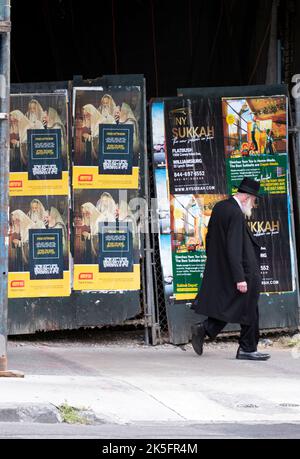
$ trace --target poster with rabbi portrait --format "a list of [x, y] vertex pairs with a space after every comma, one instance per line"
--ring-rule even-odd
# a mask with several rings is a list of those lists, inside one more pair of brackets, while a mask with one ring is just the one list
[[[74, 197], [74, 289], [79, 290], [134, 290], [139, 288], [139, 260], [140, 256], [139, 217], [136, 211], [136, 192], [132, 190], [74, 190]], [[124, 273], [122, 269], [117, 266], [110, 270], [104, 270], [102, 260], [104, 250], [102, 240], [108, 227], [117, 233], [121, 227], [126, 229], [126, 237], [129, 242], [126, 256], [132, 265], [132, 272]], [[124, 252], [120, 249], [119, 258], [124, 259]]]
[[75, 188], [138, 188], [139, 161], [140, 151], [140, 122], [142, 110], [140, 88], [136, 86], [106, 90], [100, 87], [88, 88], [74, 88], [73, 105], [73, 114], [75, 131], [74, 138], [74, 158], [73, 181]]
[[67, 92], [57, 94], [11, 94], [10, 121], [10, 195], [17, 195], [25, 194], [29, 195], [42, 194], [47, 190], [47, 194], [68, 194], [68, 123]]
[[64, 196], [27, 196], [23, 197], [10, 197], [9, 248], [9, 297], [56, 296], [69, 296], [70, 288], [69, 245], [69, 220], [68, 197]]

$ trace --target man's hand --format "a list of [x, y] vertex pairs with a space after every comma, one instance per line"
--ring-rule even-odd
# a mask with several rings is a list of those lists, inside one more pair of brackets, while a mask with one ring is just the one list
[[242, 293], [247, 293], [248, 288], [247, 286], [247, 282], [240, 282], [236, 284], [237, 286], [237, 290]]

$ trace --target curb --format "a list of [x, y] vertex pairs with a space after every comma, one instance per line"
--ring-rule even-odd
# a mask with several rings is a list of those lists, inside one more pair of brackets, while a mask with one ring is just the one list
[[[50, 424], [61, 423], [66, 423], [63, 418], [59, 409], [54, 405], [50, 403], [36, 403], [38, 404], [26, 403], [19, 404], [17, 403], [0, 403], [0, 424], [3, 422], [44, 423]], [[83, 410], [78, 409], [79, 416], [84, 420], [84, 424], [96, 425], [97, 424], [115, 423], [116, 422], [102, 415], [100, 416], [91, 410], [81, 409]], [[71, 423], [74, 424], [78, 424], [77, 422]]]
[[48, 404], [36, 404], [26, 403], [20, 404], [4, 403], [0, 405], [0, 422], [17, 422], [40, 423], [50, 423], [48, 424], [60, 423], [62, 422], [62, 418], [58, 409], [54, 405]]

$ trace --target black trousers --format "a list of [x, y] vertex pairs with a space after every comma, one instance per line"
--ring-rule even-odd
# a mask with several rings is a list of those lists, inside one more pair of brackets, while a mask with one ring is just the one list
[[[259, 313], [257, 308], [254, 320], [250, 325], [245, 325], [241, 324], [241, 329], [240, 333], [239, 344], [242, 350], [246, 352], [253, 352], [257, 351], [257, 347], [259, 339]], [[211, 318], [207, 318], [203, 323], [204, 328], [209, 338], [214, 339], [223, 329], [227, 324], [227, 323], [217, 319]]]

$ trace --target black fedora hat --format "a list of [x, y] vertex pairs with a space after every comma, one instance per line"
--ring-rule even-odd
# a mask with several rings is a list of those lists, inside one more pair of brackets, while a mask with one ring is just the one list
[[259, 194], [260, 182], [252, 179], [248, 177], [244, 177], [242, 181], [238, 187], [238, 192], [246, 193], [249, 194], [259, 197]]

